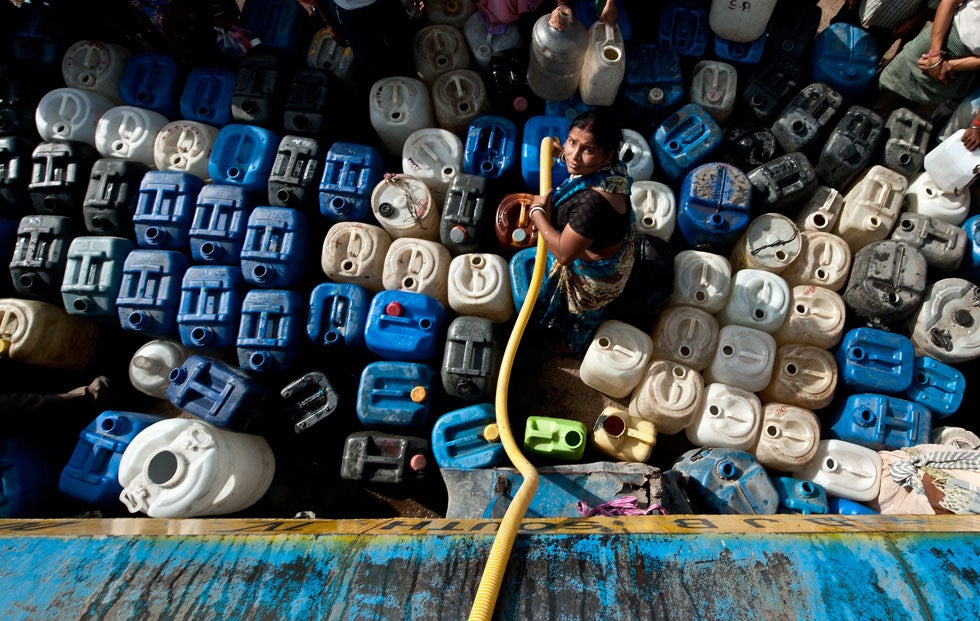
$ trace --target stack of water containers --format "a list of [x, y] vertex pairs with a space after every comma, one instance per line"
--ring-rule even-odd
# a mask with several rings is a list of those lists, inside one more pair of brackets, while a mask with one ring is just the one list
[[[26, 364], [68, 369], [86, 368], [100, 347], [139, 342], [126, 355], [134, 389], [189, 416], [166, 419], [159, 406], [105, 411], [81, 432], [75, 454], [66, 457], [59, 490], [85, 503], [166, 517], [231, 513], [249, 508], [270, 488], [276, 461], [304, 459], [292, 446], [297, 434], [332, 439], [339, 477], [364, 483], [439, 485], [436, 469], [506, 466], [492, 404], [506, 334], [529, 289], [537, 234], [527, 214], [540, 177], [538, 147], [545, 136], [564, 140], [576, 111], [611, 106], [627, 124], [619, 154], [634, 180], [632, 198], [640, 249], [636, 271], [673, 262], [671, 283], [633, 279], [624, 298], [670, 302], [635, 314], [614, 306], [581, 361], [581, 381], [608, 397], [609, 407], [567, 420], [530, 416], [524, 426], [525, 448], [547, 460], [609, 459], [672, 466], [687, 475], [689, 492], [706, 512], [872, 511], [883, 475], [878, 452], [934, 441], [971, 442], [955, 416], [966, 389], [964, 369], [979, 353], [973, 314], [980, 268], [980, 220], [969, 211], [975, 154], [961, 152], [956, 133], [938, 145], [931, 121], [905, 108], [882, 117], [870, 108], [877, 57], [871, 36], [855, 24], [834, 24], [817, 34], [821, 10], [810, 1], [620, 3], [616, 26], [599, 21], [596, 2], [579, 0], [556, 14], [564, 29], [552, 28], [550, 9], [491, 32], [473, 3], [432, 3], [413, 34], [414, 76], [389, 75], [362, 89], [351, 52], [323, 29], [310, 37], [307, 16], [290, 0], [246, 0], [243, 18], [264, 42], [237, 61], [180, 69], [172, 57], [96, 40], [71, 41], [60, 59], [60, 80], [30, 101], [15, 65], [39, 59], [12, 57], [0, 90], [0, 241], [11, 262], [0, 306], [2, 352]], [[555, 161], [553, 184], [569, 174]]]

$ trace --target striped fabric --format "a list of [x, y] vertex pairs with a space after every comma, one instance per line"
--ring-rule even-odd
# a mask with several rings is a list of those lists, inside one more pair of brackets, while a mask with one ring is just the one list
[[889, 29], [893, 28], [906, 19], [912, 16], [924, 5], [934, 9], [939, 4], [939, 0], [862, 0], [857, 11], [863, 26], [872, 26]]

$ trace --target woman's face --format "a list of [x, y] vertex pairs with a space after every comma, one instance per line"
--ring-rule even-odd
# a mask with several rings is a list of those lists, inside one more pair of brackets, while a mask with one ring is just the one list
[[571, 175], [584, 175], [591, 174], [610, 161], [613, 153], [605, 151], [596, 145], [591, 132], [574, 127], [570, 131], [563, 146], [566, 167]]

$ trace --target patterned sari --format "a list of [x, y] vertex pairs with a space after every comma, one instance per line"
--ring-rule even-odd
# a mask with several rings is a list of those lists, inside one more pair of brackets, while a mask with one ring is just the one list
[[[635, 259], [635, 233], [634, 218], [631, 211], [631, 222], [628, 233], [620, 248], [613, 256], [597, 261], [590, 261], [580, 258], [568, 266], [555, 263], [538, 298], [536, 313], [539, 324], [556, 336], [572, 351], [578, 353], [586, 349], [599, 325], [605, 320], [605, 308], [620, 295], [625, 287]], [[555, 211], [575, 193], [588, 188], [595, 188], [611, 193], [626, 195], [628, 204], [632, 179], [627, 175], [625, 166], [617, 162], [605, 166], [592, 174], [569, 179], [555, 189], [552, 198]]]

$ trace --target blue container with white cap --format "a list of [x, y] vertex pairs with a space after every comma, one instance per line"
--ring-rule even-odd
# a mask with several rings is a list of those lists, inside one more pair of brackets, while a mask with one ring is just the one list
[[176, 89], [178, 82], [179, 69], [176, 60], [171, 56], [154, 52], [137, 52], [130, 57], [121, 75], [118, 88], [120, 97], [124, 104], [152, 110], [161, 114], [169, 119], [176, 119], [178, 111]]
[[182, 118], [203, 123], [220, 128], [232, 122], [231, 109], [231, 100], [237, 77], [233, 70], [217, 67], [199, 67], [192, 70], [186, 78], [179, 105]]
[[240, 186], [213, 184], [208, 184], [199, 192], [191, 224], [188, 231], [192, 259], [197, 262], [212, 264], [238, 264], [241, 258], [241, 250], [245, 238], [249, 214], [254, 206], [254, 194]]
[[368, 145], [345, 142], [334, 142], [326, 153], [323, 173], [319, 187], [319, 206], [321, 215], [330, 222], [353, 221], [369, 223], [373, 221], [371, 206], [371, 196], [375, 188], [383, 178], [385, 168], [382, 154], [375, 148]]
[[408, 291], [386, 290], [377, 293], [372, 299], [365, 328], [365, 342], [368, 349], [382, 358], [397, 361], [428, 361], [434, 357], [438, 348], [442, 345], [446, 312], [444, 307], [433, 297], [420, 293]]
[[172, 337], [177, 334], [177, 315], [181, 293], [181, 282], [189, 263], [187, 256], [178, 251], [137, 249], [130, 252], [124, 263], [123, 274], [116, 303], [119, 320], [123, 329], [153, 336]]
[[244, 280], [254, 286], [266, 288], [288, 288], [298, 283], [302, 277], [309, 237], [309, 228], [306, 217], [302, 212], [288, 207], [269, 207], [263, 206], [254, 208], [248, 218], [245, 236], [241, 251], [241, 266]]
[[518, 149], [517, 128], [513, 121], [502, 116], [482, 115], [474, 119], [469, 126], [464, 146], [464, 173], [478, 175], [491, 179], [498, 179], [509, 175], [514, 172], [518, 158]]
[[[521, 153], [521, 160], [522, 176], [528, 191], [535, 193], [539, 192], [540, 160], [540, 150], [542, 139], [548, 137], [556, 137], [563, 145], [571, 126], [571, 119], [561, 116], [538, 115], [530, 117], [525, 124], [522, 138]], [[568, 172], [563, 163], [557, 162], [552, 169], [552, 186], [556, 187], [568, 178]]]
[[896, 393], [904, 393], [910, 386], [913, 378], [915, 357], [913, 345], [909, 338], [903, 335], [868, 327], [859, 327], [850, 330], [844, 335], [835, 352], [840, 380], [853, 391]]
[[352, 283], [336, 283], [329, 282], [316, 285], [310, 293], [308, 318], [306, 326], [307, 336], [315, 345], [356, 351], [364, 348], [364, 334], [371, 298], [371, 294], [362, 286]]
[[368, 364], [361, 373], [356, 406], [357, 416], [361, 423], [369, 427], [408, 430], [422, 430], [426, 425], [430, 416], [434, 376], [433, 370], [427, 364], [399, 361], [381, 361]]
[[235, 347], [245, 285], [239, 266], [219, 266], [195, 265], [188, 268], [182, 280], [180, 305], [177, 320], [181, 342], [186, 346], [219, 350]]
[[175, 406], [196, 417], [219, 427], [240, 430], [244, 429], [257, 413], [260, 406], [266, 397], [266, 390], [260, 383], [241, 370], [219, 359], [200, 355], [190, 355], [182, 366], [174, 368], [169, 374], [170, 384], [167, 390], [167, 397]]
[[506, 463], [507, 458], [496, 427], [496, 413], [494, 405], [490, 403], [479, 403], [464, 408], [451, 411], [440, 416], [433, 426], [431, 437], [432, 450], [439, 468], [488, 468]]
[[267, 183], [282, 137], [267, 129], [253, 125], [239, 124], [229, 124], [222, 128], [216, 136], [208, 162], [208, 173], [214, 183], [238, 185], [257, 192], [267, 192]]
[[289, 370], [300, 351], [305, 323], [305, 301], [297, 291], [253, 289], [247, 293], [242, 303], [240, 321], [237, 338], [237, 351], [240, 368], [255, 372]]
[[914, 402], [888, 395], [872, 393], [857, 393], [849, 396], [837, 412], [836, 416], [828, 421], [826, 437], [838, 439], [861, 445], [876, 451], [893, 450], [930, 442], [932, 427], [932, 414], [928, 409]]
[[144, 176], [140, 185], [139, 196], [133, 221], [137, 242], [141, 248], [165, 250], [184, 250], [188, 245], [188, 237], [198, 195], [204, 185], [202, 180], [196, 176], [187, 173], [170, 171], [149, 171]]

